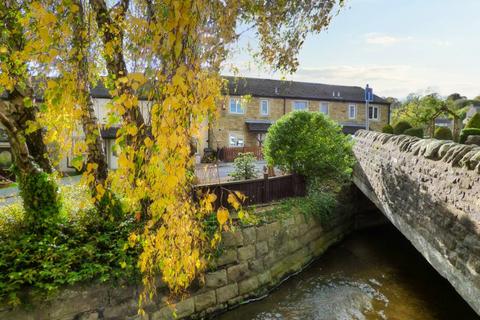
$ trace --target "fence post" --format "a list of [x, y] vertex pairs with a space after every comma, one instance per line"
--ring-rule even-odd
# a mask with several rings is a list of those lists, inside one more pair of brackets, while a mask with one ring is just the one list
[[294, 196], [298, 196], [300, 195], [299, 184], [299, 176], [295, 173], [293, 173], [292, 176], [293, 192]]
[[270, 199], [270, 193], [269, 178], [268, 173], [264, 173], [264, 192], [263, 201], [264, 203], [268, 203]]

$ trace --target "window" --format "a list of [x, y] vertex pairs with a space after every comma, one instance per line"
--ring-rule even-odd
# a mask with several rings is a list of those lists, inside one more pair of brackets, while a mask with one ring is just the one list
[[320, 105], [320, 107], [319, 111], [324, 114], [327, 115], [328, 115], [329, 111], [329, 107], [328, 102], [321, 102]]
[[243, 114], [244, 112], [244, 110], [241, 104], [241, 100], [237, 98], [230, 98], [230, 110], [229, 108], [230, 113], [237, 114]]
[[379, 110], [378, 106], [369, 106], [369, 119], [372, 120], [379, 120]]
[[264, 116], [268, 116], [269, 114], [269, 101], [267, 100], [260, 100], [260, 114]]
[[349, 104], [348, 111], [348, 115], [349, 119], [355, 119], [356, 117], [356, 106], [355, 104], [351, 104], [350, 106]]
[[307, 101], [294, 101], [293, 104], [293, 109], [296, 110], [306, 110], [308, 109], [308, 105]]
[[229, 136], [229, 146], [232, 147], [243, 147], [244, 145], [244, 138], [242, 134], [236, 133], [230, 133]]

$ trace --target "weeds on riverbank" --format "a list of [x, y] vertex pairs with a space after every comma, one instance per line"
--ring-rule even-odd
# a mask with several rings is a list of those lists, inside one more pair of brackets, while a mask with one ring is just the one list
[[52, 296], [63, 286], [88, 281], [109, 282], [119, 280], [125, 281], [138, 279], [139, 275], [137, 263], [141, 245], [132, 245], [127, 241], [130, 234], [141, 227], [141, 223], [123, 213], [121, 207], [117, 208], [117, 216], [123, 217], [119, 222], [101, 217], [94, 209], [89, 199], [88, 190], [81, 186], [63, 186], [61, 192], [64, 198], [60, 217], [43, 232], [33, 232], [24, 221], [25, 215], [22, 203], [13, 203], [0, 208], [0, 302], [15, 306], [26, 303], [34, 299], [47, 299]]

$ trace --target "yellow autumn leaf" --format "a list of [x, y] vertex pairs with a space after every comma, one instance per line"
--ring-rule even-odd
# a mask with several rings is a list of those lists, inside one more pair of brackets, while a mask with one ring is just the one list
[[217, 219], [221, 226], [223, 226], [227, 221], [229, 217], [229, 212], [226, 208], [222, 207], [218, 209], [217, 214]]
[[148, 137], [147, 136], [144, 140], [145, 145], [147, 148], [151, 148], [153, 145], [153, 141]]
[[237, 211], [240, 206], [240, 204], [236, 197], [233, 193], [229, 193], [227, 198], [227, 202]]
[[137, 72], [133, 73], [130, 73], [128, 77], [132, 80], [140, 83], [143, 84], [146, 80], [145, 76], [141, 73]]
[[124, 83], [122, 84], [128, 83], [128, 77], [122, 77], [117, 80], [119, 84], [120, 83]]
[[128, 126], [127, 128], [127, 132], [128, 134], [133, 136], [137, 134], [138, 130], [137, 127], [132, 125], [133, 126]]
[[79, 11], [79, 7], [77, 5], [73, 4], [70, 6], [70, 9], [73, 14], [74, 13], [78, 12]]

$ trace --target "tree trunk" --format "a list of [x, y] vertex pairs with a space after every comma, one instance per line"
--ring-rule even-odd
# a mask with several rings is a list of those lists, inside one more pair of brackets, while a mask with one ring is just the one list
[[5, 127], [11, 148], [15, 169], [15, 173], [19, 184], [20, 194], [23, 200], [23, 204], [25, 211], [25, 222], [31, 228], [37, 231], [48, 229], [48, 225], [55, 221], [60, 212], [61, 204], [58, 193], [58, 187], [56, 181], [41, 169], [30, 154], [25, 135], [21, 129], [17, 126], [9, 111], [12, 109], [8, 102], [0, 101], [0, 123]]
[[92, 191], [92, 195], [96, 198], [97, 193], [96, 189], [96, 185], [100, 184], [104, 185], [108, 175], [108, 166], [105, 153], [102, 144], [100, 129], [98, 123], [94, 110], [89, 78], [88, 46], [88, 42], [85, 38], [87, 32], [84, 17], [84, 9], [81, 1], [74, 1], [79, 8], [78, 16], [73, 17], [73, 34], [74, 32], [73, 46], [81, 56], [80, 60], [77, 55], [71, 59], [77, 63], [77, 86], [82, 114], [81, 119], [86, 141], [88, 154], [87, 159], [87, 163], [96, 164], [91, 173], [94, 177], [94, 181], [90, 185]]
[[[28, 84], [23, 92], [16, 88], [11, 92], [9, 92], [9, 101], [13, 106], [14, 111], [11, 114], [11, 120], [14, 121], [14, 125], [21, 130], [24, 134], [29, 153], [35, 161], [42, 169], [44, 171], [48, 173], [53, 173], [53, 168], [48, 155], [49, 151], [43, 139], [44, 133], [41, 128], [30, 133], [26, 133], [28, 128], [29, 123], [35, 123], [38, 110], [37, 106], [34, 105], [33, 97], [33, 91]], [[33, 104], [32, 106], [25, 106], [25, 99], [30, 99]]]
[[[96, 20], [98, 29], [102, 31], [102, 39], [104, 47], [110, 46], [112, 54], [104, 54], [107, 70], [109, 75], [113, 80], [129, 76], [123, 53], [123, 29], [120, 25], [123, 21], [129, 4], [129, 0], [122, 0], [115, 6], [116, 12], [112, 17], [104, 0], [90, 0], [90, 3], [96, 13]], [[150, 135], [145, 125], [143, 116], [138, 103], [132, 106], [123, 108], [125, 111], [122, 117], [125, 123], [130, 124], [134, 124], [139, 131], [134, 137], [130, 136], [126, 136], [126, 143], [131, 146], [136, 150], [142, 145], [146, 137]], [[131, 97], [135, 95], [134, 91], [128, 82], [119, 84], [118, 93], [118, 97], [123, 95]]]

